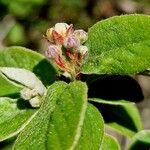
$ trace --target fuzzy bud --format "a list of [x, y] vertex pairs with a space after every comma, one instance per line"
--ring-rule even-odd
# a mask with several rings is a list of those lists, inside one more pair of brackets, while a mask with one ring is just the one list
[[23, 100], [28, 100], [32, 98], [32, 94], [31, 89], [27, 88], [23, 88], [25, 89], [21, 90], [21, 94], [20, 92], [21, 96], [21, 98], [25, 99]]
[[60, 35], [63, 37], [67, 36], [66, 35], [67, 30], [69, 27], [69, 25], [65, 23], [58, 23], [56, 24], [55, 25], [54, 30]]
[[88, 53], [88, 49], [87, 46], [80, 46], [79, 49], [79, 53], [83, 56], [84, 56]]
[[88, 37], [87, 33], [83, 30], [82, 29], [80, 30], [75, 30], [73, 34], [80, 42], [80, 44], [81, 44], [85, 43], [88, 38]]
[[64, 39], [67, 35], [72, 33], [73, 31], [73, 26], [71, 25], [69, 26], [68, 24], [64, 23], [58, 23], [53, 27], [48, 29], [46, 33], [46, 37], [49, 42], [57, 44], [62, 44], [64, 40]]
[[60, 54], [59, 53], [61, 52], [59, 47], [55, 45], [50, 45], [47, 50], [48, 51], [45, 51], [46, 58], [47, 57], [53, 59], [57, 58]]
[[64, 47], [66, 48], [70, 48], [68, 49], [72, 48], [70, 49], [75, 48], [79, 47], [80, 43], [78, 39], [74, 36], [70, 36], [66, 38], [64, 42]]
[[48, 30], [47, 28], [46, 34], [48, 42], [49, 40], [52, 44], [54, 42], [52, 32], [53, 32], [53, 28], [49, 28]]
[[35, 108], [40, 107], [41, 103], [40, 97], [37, 96], [29, 100], [30, 105]]
[[30, 89], [25, 87], [25, 88], [22, 89], [20, 95], [21, 93], [21, 98], [25, 99], [23, 100], [28, 100], [38, 95], [39, 95], [38, 91], [35, 90], [37, 89]]

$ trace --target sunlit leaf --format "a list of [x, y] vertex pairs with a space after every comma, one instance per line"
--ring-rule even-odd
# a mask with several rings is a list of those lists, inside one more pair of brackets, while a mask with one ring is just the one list
[[88, 48], [89, 47], [90, 51], [89, 58], [85, 64], [82, 69], [82, 72], [86, 73], [107, 74], [133, 74], [141, 72], [149, 68], [150, 68], [150, 16], [146, 15], [122, 15], [124, 16], [119, 16], [113, 17], [97, 23], [89, 29], [89, 37], [87, 43]]
[[14, 136], [20, 132], [32, 119], [34, 116], [36, 112], [36, 109], [29, 108], [29, 106], [25, 101], [17, 99], [13, 99], [2, 97], [4, 98], [0, 98], [0, 141], [2, 141], [9, 138]]
[[107, 134], [105, 134], [103, 140], [100, 150], [120, 150], [120, 147], [118, 141], [113, 137]]
[[45, 100], [38, 113], [33, 119], [26, 127], [23, 131], [18, 137], [14, 146], [14, 150], [30, 149], [32, 146], [32, 150], [42, 149], [43, 150], [51, 149], [52, 150], [59, 150], [74, 149], [78, 143], [79, 140], [81, 135], [81, 132], [86, 111], [87, 105], [87, 89], [85, 84], [81, 82], [75, 82], [68, 84], [67, 84], [63, 82], [56, 82], [56, 83], [49, 87]]

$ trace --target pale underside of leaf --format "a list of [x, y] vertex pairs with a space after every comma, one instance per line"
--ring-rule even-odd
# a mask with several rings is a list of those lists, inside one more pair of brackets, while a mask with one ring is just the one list
[[0, 72], [4, 74], [6, 77], [12, 81], [19, 83], [23, 86], [27, 87], [31, 89], [35, 89], [41, 96], [45, 93], [46, 89], [44, 85], [42, 83], [35, 75], [35, 74], [28, 70], [24, 69], [17, 68], [11, 67], [0, 67]]

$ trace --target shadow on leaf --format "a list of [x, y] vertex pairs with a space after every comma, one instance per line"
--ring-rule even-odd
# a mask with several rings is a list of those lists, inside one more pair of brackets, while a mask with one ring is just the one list
[[141, 141], [138, 140], [130, 149], [131, 150], [150, 150], [150, 143], [145, 142]]
[[55, 81], [57, 72], [56, 71], [52, 65], [45, 59], [44, 59], [38, 63], [33, 69], [33, 71], [39, 78], [43, 83], [44, 85], [48, 86], [54, 82]]
[[89, 102], [98, 108], [98, 109], [101, 113], [105, 121], [105, 123], [114, 123], [114, 122], [132, 131], [137, 132], [138, 130], [135, 125], [135, 123], [134, 123], [132, 118], [131, 118], [123, 107], [124, 106], [119, 105], [115, 105], [105, 104], [99, 103], [92, 101]]
[[18, 109], [36, 109], [32, 107], [31, 106], [27, 100], [19, 99], [17, 101], [17, 105]]
[[0, 142], [0, 150], [11, 150], [16, 139], [16, 135], [15, 137], [13, 137], [2, 142]]
[[81, 80], [87, 82], [89, 90], [88, 93], [88, 97], [91, 98], [99, 98], [107, 100], [119, 100], [123, 99], [134, 102], [140, 102], [144, 98], [141, 87], [140, 86], [137, 82], [137, 81], [132, 78], [133, 77], [122, 75], [93, 75], [95, 74], [89, 75], [83, 75], [82, 73], [81, 78]]

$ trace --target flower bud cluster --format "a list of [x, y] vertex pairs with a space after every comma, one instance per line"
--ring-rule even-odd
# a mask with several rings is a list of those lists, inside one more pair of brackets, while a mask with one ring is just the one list
[[80, 68], [86, 57], [88, 52], [88, 48], [85, 46], [82, 45], [86, 42], [86, 41], [88, 37], [87, 33], [83, 30], [82, 29], [78, 30], [74, 30], [73, 25], [69, 25], [65, 23], [58, 23], [53, 27], [48, 29], [46, 33], [46, 38], [48, 41], [50, 45], [49, 46], [45, 53], [46, 57], [50, 59], [55, 62], [55, 63], [59, 68], [61, 71], [70, 73], [72, 76], [72, 74], [77, 75], [79, 72]]

